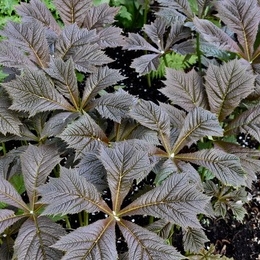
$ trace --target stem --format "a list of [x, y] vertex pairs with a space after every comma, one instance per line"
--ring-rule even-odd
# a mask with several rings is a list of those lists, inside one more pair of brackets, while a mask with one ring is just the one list
[[87, 226], [89, 223], [89, 216], [88, 212], [84, 211], [83, 213], [84, 217], [84, 226]]
[[67, 216], [65, 217], [66, 227], [67, 229], [71, 229], [71, 225], [68, 217]]
[[202, 72], [202, 67], [201, 58], [200, 43], [200, 37], [199, 33], [196, 33], [196, 51], [198, 58], [199, 71]]
[[7, 155], [6, 154], [7, 150], [6, 152], [6, 147], [4, 142], [3, 141], [1, 145], [2, 147], [3, 155]]

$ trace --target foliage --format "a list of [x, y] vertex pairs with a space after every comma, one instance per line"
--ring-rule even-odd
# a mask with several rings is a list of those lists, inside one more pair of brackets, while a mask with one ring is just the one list
[[[154, 21], [143, 26], [146, 37], [134, 32], [125, 37], [123, 29], [115, 26], [115, 18], [120, 8], [103, 3], [95, 6], [91, 1], [55, 0], [53, 12], [59, 13], [55, 18], [49, 9], [53, 8], [50, 1], [46, 5], [39, 0], [31, 0], [30, 3], [22, 3], [15, 9], [21, 17], [21, 24], [10, 20], [0, 32], [6, 38], [0, 42], [0, 64], [5, 68], [14, 68], [12, 78], [7, 78], [1, 83], [0, 100], [0, 137], [3, 155], [0, 159], [0, 229], [2, 233], [0, 252], [0, 259], [182, 259], [186, 258], [171, 243], [173, 226], [182, 230], [185, 255], [190, 259], [227, 259], [216, 254], [212, 246], [208, 251], [203, 248], [208, 240], [200, 223], [200, 218], [219, 216], [225, 218], [228, 213], [242, 221], [245, 212], [243, 208], [247, 195], [245, 188], [250, 188], [259, 168], [259, 151], [239, 146], [236, 142], [230, 142], [239, 132], [250, 133], [259, 143], [259, 69], [257, 64], [259, 47], [255, 41], [258, 28], [249, 17], [258, 19], [260, 8], [256, 0], [251, 0], [242, 6], [242, 1], [222, 0], [215, 4], [218, 16], [211, 15], [211, 21], [206, 17], [210, 12], [213, 1], [179, 1], [159, 0], [160, 8]], [[158, 69], [164, 60], [165, 71], [164, 88], [159, 90], [170, 100], [164, 103], [142, 100], [121, 89], [116, 90], [113, 86], [124, 79], [119, 70], [113, 69], [113, 61], [106, 53], [106, 48], [121, 47], [126, 50], [144, 50], [148, 52], [133, 60], [131, 67], [142, 75]], [[173, 52], [182, 55], [194, 55], [198, 60], [197, 67], [190, 62], [187, 71], [168, 68], [169, 57]], [[152, 172], [156, 175], [153, 186], [127, 201], [134, 184], [142, 182]], [[156, 220], [146, 227], [131, 222], [128, 218], [135, 215], [147, 215]], [[237, 42], [221, 28], [212, 23], [220, 18], [231, 31], [237, 35]], [[122, 235], [128, 246], [126, 252], [117, 252], [116, 241], [118, 235]], [[70, 218], [77, 213], [81, 220], [78, 227], [71, 229]], [[87, 222], [90, 213], [101, 214], [103, 218], [92, 223]], [[236, 10], [228, 20], [223, 7]], [[234, 59], [220, 59], [228, 56], [229, 52], [235, 52]], [[18, 147], [14, 149], [7, 146], [11, 142], [16, 142]], [[104, 190], [110, 195], [111, 204], [104, 197]], [[204, 53], [206, 45], [213, 49]]]

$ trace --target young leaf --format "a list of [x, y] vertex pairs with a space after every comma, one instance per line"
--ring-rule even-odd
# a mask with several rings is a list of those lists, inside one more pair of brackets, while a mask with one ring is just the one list
[[10, 106], [11, 105], [7, 97], [0, 97], [0, 132], [4, 134], [5, 135], [8, 133], [14, 134], [18, 136], [20, 136], [20, 127], [22, 124], [19, 119], [17, 115], [12, 111], [8, 109]]
[[218, 115], [219, 121], [223, 121], [227, 116], [231, 114], [236, 107], [240, 104], [241, 100], [245, 98], [254, 91], [254, 84], [255, 76], [246, 70], [241, 64], [238, 60], [234, 60], [226, 63], [220, 67], [210, 64], [205, 77], [206, 82], [205, 86], [210, 106], [210, 111]]
[[55, 166], [59, 163], [61, 159], [57, 151], [54, 147], [48, 146], [43, 146], [36, 147], [38, 146], [29, 145], [25, 152], [21, 156], [21, 162], [22, 170], [24, 178], [25, 185], [28, 197], [32, 205], [34, 206], [34, 204], [37, 199], [38, 194], [36, 189], [41, 185], [45, 183], [48, 176]]
[[205, 96], [205, 92], [202, 83], [202, 79], [194, 69], [187, 73], [169, 68], [166, 68], [166, 79], [164, 83], [166, 87], [159, 90], [170, 99], [174, 104], [178, 105], [183, 108], [187, 111], [191, 111], [195, 107], [201, 107], [207, 109], [208, 105]]
[[33, 22], [36, 20], [40, 22], [45, 26], [50, 28], [58, 34], [60, 34], [61, 29], [57, 22], [56, 22], [49, 9], [39, 0], [32, 0], [28, 3], [21, 2], [19, 6], [16, 7], [16, 10], [17, 14], [21, 16], [25, 21], [25, 19], [31, 21], [29, 22]]
[[135, 224], [125, 220], [121, 220], [119, 223], [119, 227], [122, 233], [125, 238], [128, 245], [131, 245], [128, 252], [129, 256], [129, 259], [140, 259], [147, 260], [151, 259], [157, 260], [155, 259], [176, 260], [180, 260], [184, 257], [173, 247], [169, 245], [165, 244], [164, 240], [152, 232], [145, 229]]
[[120, 74], [118, 70], [107, 68], [109, 67], [105, 66], [97, 69], [97, 71], [91, 74], [86, 80], [83, 94], [81, 103], [83, 108], [87, 105], [87, 103], [94, 99], [98, 92], [106, 88], [107, 87], [111, 86], [120, 81], [125, 79], [125, 77]]
[[84, 210], [91, 213], [97, 211], [110, 212], [110, 210], [106, 203], [102, 200], [100, 195], [94, 185], [86, 181], [84, 177], [79, 175], [76, 169], [71, 169], [61, 168], [60, 178], [51, 178], [50, 182], [38, 188], [38, 190], [42, 197], [40, 203], [48, 204], [42, 214], [43, 215], [72, 214], [80, 212]]
[[52, 245], [57, 241], [59, 237], [66, 234], [65, 230], [59, 225], [53, 222], [47, 217], [40, 217], [33, 220], [28, 218], [21, 227], [19, 231], [18, 235], [15, 241], [14, 250], [14, 258], [21, 260], [38, 259], [44, 259], [48, 260], [57, 259], [61, 259], [63, 253], [59, 251], [50, 247]]
[[9, 41], [11, 41], [13, 45], [21, 49], [25, 52], [29, 54], [29, 58], [38, 65], [42, 68], [46, 68], [49, 61], [49, 46], [46, 39], [45, 34], [45, 29], [42, 24], [36, 21], [33, 23], [21, 23], [19, 24], [9, 21], [2, 32], [1, 30], [1, 35], [8, 37]]
[[87, 29], [83, 29], [79, 28], [76, 24], [73, 24], [65, 26], [62, 32], [56, 41], [55, 46], [55, 53], [61, 58], [65, 60], [66, 60], [76, 52], [78, 48], [87, 44], [95, 43], [96, 42], [98, 38], [95, 30], [92, 30], [88, 31]]
[[28, 208], [24, 201], [22, 199], [20, 195], [15, 189], [8, 181], [1, 177], [0, 178], [0, 201], [12, 206], [16, 207], [25, 211], [28, 211]]
[[186, 252], [189, 251], [189, 252], [198, 253], [203, 247], [204, 249], [204, 244], [209, 241], [202, 229], [188, 228], [183, 231], [184, 234], [183, 237], [184, 248]]
[[101, 148], [100, 154], [99, 158], [104, 166], [107, 172], [107, 177], [108, 183], [112, 196], [113, 208], [116, 213], [119, 210], [124, 198], [128, 193], [133, 183], [133, 180], [136, 179], [137, 183], [147, 176], [153, 167], [153, 165], [150, 160], [146, 151], [139, 151], [133, 146], [132, 146], [126, 142], [115, 144], [114, 148]]
[[45, 70], [52, 78], [54, 81], [56, 89], [68, 99], [72, 103], [75, 108], [78, 108], [79, 104], [79, 95], [75, 70], [73, 62], [71, 58], [66, 62], [63, 62], [63, 60], [58, 58], [59, 59], [51, 59], [51, 61], [49, 65], [49, 68]]
[[130, 112], [130, 116], [136, 120], [141, 124], [149, 128], [150, 129], [160, 132], [165, 135], [169, 137], [170, 131], [169, 117], [168, 115], [161, 107], [150, 101], [141, 100], [134, 106], [133, 106]]
[[14, 80], [12, 82], [3, 84], [3, 86], [7, 91], [12, 98], [13, 99], [13, 103], [10, 109], [21, 111], [29, 112], [31, 117], [32, 116], [39, 112], [55, 110], [59, 109], [73, 111], [75, 110], [54, 87], [42, 71], [37, 71], [25, 69], [23, 75], [18, 77]]
[[107, 144], [108, 140], [105, 134], [98, 124], [87, 114], [85, 112], [78, 120], [74, 121], [70, 124], [67, 127], [59, 136], [59, 137], [67, 143], [68, 143], [69, 147], [76, 149], [76, 152], [77, 156], [81, 156], [85, 153], [83, 152], [88, 152], [88, 145], [92, 143], [93, 143], [98, 146], [99, 146], [100, 141], [106, 142]]
[[204, 208], [209, 200], [209, 198], [197, 190], [195, 186], [191, 184], [189, 184], [189, 180], [185, 174], [173, 174], [169, 178], [164, 181], [161, 186], [159, 186], [146, 193], [138, 198], [125, 208], [120, 211], [120, 216], [131, 215], [141, 215], [145, 214], [164, 219], [168, 221], [176, 224], [181, 226], [185, 228], [188, 227], [201, 228], [201, 227], [196, 215], [204, 212]]
[[0, 233], [2, 234], [5, 230], [7, 228], [12, 225], [16, 222], [24, 217], [23, 215], [17, 216], [14, 211], [7, 209], [0, 209]]
[[220, 126], [218, 121], [215, 115], [208, 111], [200, 107], [197, 107], [192, 110], [186, 117], [184, 122], [183, 127], [180, 132], [179, 136], [174, 145], [172, 149], [173, 153], [175, 154], [181, 150], [184, 146], [188, 144], [189, 145], [195, 142], [201, 138], [205, 136], [222, 136], [223, 134], [223, 130]]
[[92, 6], [88, 11], [84, 18], [83, 26], [87, 28], [88, 30], [96, 28], [97, 29], [101, 29], [105, 27], [105, 25], [110, 24], [112, 24], [114, 22], [114, 18], [117, 13], [118, 13], [119, 9], [120, 8], [115, 7], [111, 7], [107, 4], [105, 3], [97, 6]]
[[257, 0], [251, 0], [247, 1], [239, 0], [222, 0], [215, 3], [216, 9], [217, 7], [218, 14], [221, 19], [236, 35], [239, 43], [242, 47], [245, 54], [246, 59], [251, 62], [254, 50], [254, 45], [256, 38], [258, 30], [260, 19], [260, 9], [259, 4]]
[[31, 60], [23, 53], [19, 47], [13, 46], [10, 42], [6, 40], [2, 40], [0, 43], [0, 61], [1, 65], [9, 67], [18, 68], [24, 68], [25, 64], [28, 68], [34, 68], [35, 70], [35, 66]]
[[201, 19], [194, 17], [193, 22], [195, 26], [197, 31], [201, 34], [202, 34], [206, 41], [207, 41], [213, 44], [218, 48], [225, 51], [229, 51], [237, 53], [242, 53], [242, 51], [236, 42], [227, 34], [211, 22], [209, 20]]
[[109, 63], [113, 61], [112, 59], [107, 56], [104, 52], [100, 50], [100, 48], [98, 44], [85, 44], [84, 46], [78, 47], [74, 54], [73, 53], [72, 58], [75, 64], [75, 68], [79, 71], [92, 73], [96, 71], [98, 66], [104, 65]]
[[99, 220], [87, 226], [81, 227], [67, 235], [62, 237], [60, 240], [55, 243], [52, 247], [66, 252], [62, 259], [67, 260], [71, 259], [76, 260], [86, 259], [87, 260], [96, 259], [109, 260], [113, 260], [117, 259], [116, 241], [115, 230], [115, 224], [113, 219], [107, 218], [108, 219]]
[[195, 164], [203, 166], [210, 170], [217, 178], [225, 184], [236, 186], [245, 185], [245, 174], [241, 166], [239, 158], [235, 155], [229, 154], [217, 149], [203, 149], [205, 150], [198, 151], [193, 153], [181, 154], [176, 155], [175, 159], [187, 161]]
[[252, 134], [251, 135], [259, 142], [260, 142], [260, 126], [259, 128], [260, 120], [260, 106], [258, 105], [247, 110], [236, 117], [226, 126], [225, 131], [225, 135], [227, 135], [238, 134], [239, 132]]
[[61, 18], [65, 25], [72, 24], [76, 23], [79, 26], [81, 26], [88, 11], [91, 6], [92, 2], [92, 0], [84, 0], [80, 1], [76, 0], [54, 0], [54, 4], [56, 7], [59, 13]]
[[99, 112], [102, 117], [111, 119], [112, 120], [116, 122], [121, 123], [122, 118], [126, 118], [131, 108], [135, 102], [136, 101], [135, 97], [129, 94], [120, 88], [117, 92], [104, 95], [90, 103], [88, 107], [93, 107]]

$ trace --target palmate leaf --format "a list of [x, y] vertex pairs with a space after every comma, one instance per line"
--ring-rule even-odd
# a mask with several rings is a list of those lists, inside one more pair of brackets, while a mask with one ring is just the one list
[[32, 116], [39, 112], [55, 110], [59, 109], [64, 110], [73, 111], [75, 110], [57, 90], [53, 86], [50, 80], [46, 77], [42, 71], [36, 71], [28, 69], [25, 69], [23, 76], [16, 77], [12, 82], [3, 84], [3, 86], [14, 101], [10, 109], [21, 111], [29, 112], [30, 116]]
[[131, 245], [128, 252], [129, 258], [127, 259], [133, 259], [152, 260], [163, 259], [168, 260], [177, 259], [175, 260], [183, 259], [183, 257], [173, 246], [167, 245], [163, 239], [156, 235], [152, 232], [145, 229], [135, 224], [125, 220], [121, 220], [119, 223], [119, 227], [122, 233], [125, 238], [128, 245]]
[[119, 70], [111, 69], [109, 67], [105, 66], [97, 69], [97, 71], [91, 74], [86, 80], [83, 94], [82, 98], [81, 105], [84, 109], [88, 102], [89, 102], [93, 99], [94, 99], [98, 92], [104, 89], [117, 83], [117, 82], [125, 79], [125, 77], [120, 74]]
[[50, 182], [38, 188], [38, 190], [42, 197], [39, 203], [48, 204], [42, 214], [43, 215], [55, 215], [60, 214], [64, 215], [77, 213], [83, 210], [92, 213], [97, 211], [110, 212], [110, 210], [106, 203], [102, 200], [101, 196], [98, 192], [94, 185], [86, 181], [84, 177], [79, 175], [76, 169], [67, 169], [62, 166], [61, 171], [60, 178], [50, 178]]
[[198, 253], [203, 247], [204, 249], [204, 244], [209, 240], [203, 231], [204, 230], [192, 228], [188, 228], [188, 229], [183, 230], [183, 241], [184, 249], [187, 253], [187, 251], [194, 253]]
[[101, 29], [105, 27], [105, 25], [111, 24], [115, 21], [114, 18], [115, 16], [118, 12], [120, 8], [116, 7], [111, 7], [106, 3], [96, 6], [92, 6], [87, 12], [84, 18], [83, 27], [86, 27], [88, 30], [96, 28], [97, 29]]
[[73, 62], [71, 58], [66, 62], [59, 58], [56, 59], [51, 59], [51, 61], [49, 65], [49, 68], [44, 70], [52, 77], [52, 78], [54, 82], [56, 89], [72, 103], [75, 108], [78, 108], [79, 104], [79, 95], [75, 70]]
[[83, 1], [75, 0], [54, 0], [54, 4], [56, 7], [59, 13], [61, 18], [65, 25], [72, 24], [76, 23], [79, 26], [81, 26], [88, 11], [92, 4], [92, 0], [81, 0]]
[[197, 0], [198, 10], [198, 15], [200, 19], [203, 15], [208, 6], [210, 6], [212, 1], [213, 0]]
[[172, 8], [176, 9], [182, 13], [184, 13], [187, 17], [192, 18], [193, 16], [192, 9], [191, 11], [190, 5], [188, 0], [177, 0], [173, 1], [169, 0], [159, 0], [158, 2], [163, 5], [169, 7], [174, 7]]
[[40, 22], [45, 25], [45, 26], [50, 28], [58, 34], [59, 34], [61, 30], [60, 27], [52, 15], [49, 9], [39, 0], [31, 0], [30, 3], [20, 3], [20, 5], [16, 7], [16, 10], [17, 14], [23, 17], [23, 20], [32, 20], [34, 23], [34, 19]]
[[247, 1], [239, 0], [222, 0], [215, 3], [216, 9], [217, 7], [218, 14], [221, 19], [236, 35], [239, 43], [243, 47], [244, 56], [248, 61], [252, 60], [254, 49], [254, 45], [258, 30], [258, 26], [260, 21], [260, 8], [258, 4], [257, 0], [251, 0]]
[[185, 119], [184, 123], [177, 140], [172, 148], [172, 152], [175, 154], [179, 152], [185, 145], [189, 145], [197, 141], [201, 138], [205, 136], [222, 136], [223, 134], [223, 130], [220, 125], [215, 115], [208, 111], [200, 107], [196, 108], [194, 108], [187, 116]]
[[136, 179], [137, 183], [147, 176], [154, 166], [150, 160], [148, 156], [147, 152], [138, 150], [133, 146], [126, 142], [116, 143], [113, 148], [101, 148], [100, 154], [99, 158], [104, 166], [107, 172], [107, 179], [109, 187], [111, 192], [114, 212], [118, 212], [123, 201], [132, 186], [134, 179]]
[[166, 87], [159, 90], [170, 99], [174, 104], [178, 105], [183, 108], [187, 111], [191, 111], [195, 107], [201, 107], [207, 109], [208, 105], [205, 97], [205, 93], [201, 78], [197, 72], [194, 69], [187, 73], [169, 68], [166, 68], [166, 79], [164, 83]]
[[25, 152], [21, 156], [21, 163], [24, 180], [25, 185], [27, 194], [30, 202], [33, 206], [36, 200], [38, 195], [36, 189], [41, 185], [45, 183], [48, 176], [56, 165], [61, 161], [57, 149], [51, 146], [44, 145], [37, 147], [38, 146], [29, 145]]
[[103, 49], [108, 47], [113, 48], [119, 47], [120, 46], [124, 46], [125, 42], [124, 38], [122, 34], [122, 29], [117, 27], [111, 26], [104, 28], [98, 32], [98, 42], [99, 46]]
[[108, 118], [116, 122], [121, 123], [122, 118], [124, 118], [128, 117], [128, 114], [133, 104], [135, 103], [136, 99], [135, 97], [129, 94], [125, 91], [121, 89], [120, 88], [117, 92], [109, 94], [104, 95], [90, 103], [91, 104], [87, 107], [92, 107], [96, 109], [100, 114], [103, 118]]
[[65, 26], [62, 32], [58, 37], [55, 43], [55, 53], [61, 58], [66, 60], [67, 59], [71, 56], [77, 51], [78, 47], [84, 46], [86, 44], [90, 44], [96, 42], [98, 39], [97, 35], [95, 30], [92, 30], [82, 29], [77, 26], [77, 24], [73, 24]]
[[229, 51], [242, 54], [243, 52], [242, 50], [234, 40], [227, 34], [211, 22], [207, 20], [194, 17], [193, 22], [195, 26], [197, 31], [201, 34], [202, 34], [206, 41], [210, 42], [211, 43], [218, 48], [225, 51]]
[[235, 186], [245, 185], [245, 174], [241, 166], [239, 158], [236, 156], [222, 151], [217, 149], [203, 149], [205, 150], [198, 151], [193, 153], [181, 154], [176, 155], [176, 159], [190, 162], [199, 165], [203, 166], [210, 170], [219, 180], [225, 184]]
[[1, 65], [9, 67], [18, 68], [24, 68], [25, 65], [30, 68], [35, 68], [35, 66], [33, 62], [17, 47], [12, 45], [9, 41], [3, 40], [0, 43], [0, 61]]
[[160, 220], [157, 220], [145, 227], [149, 230], [155, 233], [160, 236], [160, 237], [164, 239], [168, 239], [170, 237], [172, 230], [173, 224], [163, 219], [158, 219]]
[[74, 121], [70, 124], [67, 127], [59, 136], [59, 137], [67, 143], [68, 143], [69, 147], [74, 148], [76, 151], [77, 156], [81, 156], [85, 153], [83, 152], [88, 152], [88, 145], [92, 143], [98, 146], [99, 146], [101, 141], [105, 143], [109, 142], [105, 134], [98, 124], [87, 114], [85, 113], [78, 119]]
[[17, 115], [12, 111], [8, 109], [11, 105], [7, 97], [0, 97], [0, 132], [4, 134], [5, 135], [8, 133], [14, 134], [18, 136], [20, 136], [20, 127], [22, 124]]
[[259, 143], [260, 141], [260, 106], [258, 105], [247, 110], [236, 117], [226, 126], [225, 131], [225, 135], [228, 135], [237, 134], [240, 132], [252, 135]]
[[36, 21], [33, 23], [15, 23], [10, 21], [1, 32], [1, 36], [6, 36], [13, 45], [21, 49], [25, 52], [29, 54], [29, 58], [38, 65], [43, 68], [47, 67], [49, 60], [49, 46], [46, 39], [45, 34], [45, 29], [42, 24]]
[[130, 116], [134, 119], [136, 120], [142, 125], [149, 128], [150, 129], [157, 131], [167, 136], [169, 136], [170, 132], [170, 122], [168, 114], [161, 107], [150, 101], [141, 100], [134, 106], [133, 106], [130, 112]]
[[21, 260], [38, 259], [52, 260], [53, 259], [61, 259], [62, 254], [63, 253], [59, 251], [50, 247], [52, 245], [57, 241], [59, 237], [66, 234], [65, 230], [59, 225], [53, 222], [47, 217], [40, 217], [35, 220], [35, 222], [31, 219], [27, 219], [23, 224], [19, 230], [18, 236], [15, 241], [14, 250], [14, 258]]
[[254, 91], [254, 84], [255, 76], [245, 69], [238, 60], [233, 60], [219, 67], [214, 65], [210, 65], [207, 71], [205, 78], [206, 82], [205, 86], [209, 102], [211, 112], [216, 114], [221, 122], [229, 115], [233, 112], [236, 107], [240, 104], [241, 100], [245, 98]]
[[5, 230], [8, 227], [12, 225], [16, 222], [25, 217], [22, 215], [15, 215], [15, 212], [11, 210], [7, 209], [0, 209], [0, 233], [2, 234]]
[[113, 260], [117, 259], [117, 253], [115, 241], [116, 241], [115, 230], [115, 224], [113, 219], [107, 218], [108, 219], [99, 220], [87, 226], [79, 228], [67, 235], [63, 237], [52, 246], [52, 248], [56, 248], [63, 251], [66, 251], [66, 253], [62, 258], [62, 260], [68, 260], [70, 259], [79, 260], [83, 259], [88, 260], [96, 259]]
[[11, 183], [6, 180], [2, 177], [0, 177], [0, 202], [3, 202], [9, 205], [16, 207], [25, 211], [28, 211], [28, 208], [24, 201], [22, 199], [20, 195], [16, 190], [11, 184]]
[[75, 68], [79, 71], [81, 71], [85, 73], [87, 72], [92, 73], [97, 71], [97, 66], [99, 66], [107, 64], [113, 61], [112, 59], [107, 56], [104, 52], [100, 50], [100, 46], [97, 44], [85, 44], [84, 46], [78, 47], [74, 54], [72, 56], [73, 62], [74, 60]]
[[143, 215], [145, 214], [164, 219], [185, 228], [188, 227], [201, 228], [200, 224], [197, 218], [197, 214], [201, 213], [205, 213], [204, 209], [210, 198], [206, 196], [196, 189], [195, 185], [189, 183], [189, 180], [185, 174], [181, 173], [179, 174], [174, 174], [164, 181], [161, 186], [159, 186], [146, 193], [138, 198], [125, 208], [120, 211], [120, 216], [133, 215]]

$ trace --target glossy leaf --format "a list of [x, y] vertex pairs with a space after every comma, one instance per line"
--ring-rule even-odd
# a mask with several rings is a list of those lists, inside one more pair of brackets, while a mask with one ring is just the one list
[[118, 211], [125, 197], [129, 191], [133, 183], [134, 179], [136, 179], [137, 183], [147, 176], [153, 167], [153, 165], [150, 160], [146, 152], [142, 151], [138, 151], [135, 147], [130, 145], [126, 142], [116, 144], [113, 148], [101, 148], [101, 150], [99, 158], [104, 166], [107, 172], [107, 179], [109, 187], [111, 191], [113, 206], [114, 211]]
[[18, 208], [23, 210], [27, 212], [28, 208], [24, 201], [22, 199], [20, 195], [15, 189], [8, 181], [1, 177], [0, 178], [0, 201]]
[[117, 253], [115, 241], [116, 241], [115, 232], [115, 222], [110, 218], [106, 218], [108, 219], [99, 220], [87, 226], [81, 227], [72, 232], [66, 236], [62, 237], [59, 241], [55, 243], [52, 247], [66, 252], [62, 259], [63, 260], [68, 260], [70, 259], [79, 260], [83, 259], [88, 260], [96, 259], [113, 260], [117, 259]]
[[164, 181], [161, 186], [159, 186], [146, 193], [138, 198], [120, 212], [120, 216], [131, 215], [143, 215], [145, 214], [164, 219], [168, 221], [176, 224], [181, 226], [185, 228], [189, 226], [189, 227], [200, 228], [200, 225], [196, 215], [204, 212], [204, 208], [208, 202], [209, 198], [197, 190], [194, 185], [190, 184], [185, 174], [173, 174], [169, 178]]
[[205, 136], [222, 136], [223, 134], [223, 130], [220, 126], [218, 121], [215, 115], [208, 111], [200, 107], [196, 108], [194, 108], [186, 117], [184, 122], [183, 127], [180, 132], [179, 136], [174, 145], [172, 149], [173, 153], [175, 154], [181, 150], [185, 145], [189, 145], [197, 141], [201, 138]]
[[251, 135], [259, 142], [260, 142], [260, 126], [259, 128], [260, 120], [260, 107], [259, 105], [248, 109], [236, 117], [226, 126], [225, 131], [225, 135], [227, 135], [238, 134], [239, 132], [252, 134]]
[[73, 111], [74, 109], [54, 87], [48, 79], [43, 72], [26, 69], [23, 75], [18, 77], [10, 83], [6, 83], [3, 85], [13, 100], [13, 103], [10, 109], [21, 111], [29, 112], [31, 117], [32, 116], [39, 112], [49, 111], [58, 109], [65, 110]]
[[208, 69], [205, 77], [206, 83], [206, 90], [209, 101], [210, 107], [211, 112], [216, 114], [221, 122], [229, 115], [233, 112], [235, 108], [239, 105], [241, 101], [254, 91], [254, 84], [255, 76], [245, 69], [238, 60], [234, 60], [224, 64], [220, 67], [214, 65], [210, 65]]
[[54, 0], [54, 4], [56, 7], [59, 13], [61, 18], [65, 25], [69, 24], [73, 24], [75, 23], [79, 26], [81, 26], [88, 11], [91, 6], [92, 2], [92, 0], [85, 0], [81, 1], [75, 0]]
[[235, 155], [229, 154], [217, 149], [206, 149], [192, 153], [182, 154], [178, 154], [175, 159], [187, 161], [195, 164], [203, 166], [210, 170], [217, 178], [225, 184], [236, 186], [245, 185], [245, 174], [241, 166], [239, 158]]
[[61, 168], [60, 178], [50, 178], [50, 182], [38, 188], [38, 190], [42, 197], [40, 203], [48, 204], [42, 214], [45, 215], [72, 214], [82, 212], [80, 211], [85, 210], [90, 213], [98, 211], [110, 212], [110, 210], [104, 201], [102, 200], [100, 195], [94, 185], [86, 181], [84, 177], [79, 175], [76, 169], [71, 169]]
[[17, 115], [17, 114], [12, 111], [8, 109], [11, 105], [11, 102], [5, 97], [0, 97], [0, 132], [4, 134], [5, 135], [8, 133], [14, 134], [20, 136], [20, 127], [22, 124]]
[[9, 41], [17, 47], [22, 49], [23, 51], [28, 53], [30, 59], [42, 68], [46, 67], [49, 60], [49, 46], [45, 37], [45, 30], [42, 24], [36, 21], [33, 23], [20, 23], [20, 24], [12, 22], [8, 22], [3, 31], [1, 31], [1, 35], [8, 37]]
[[157, 260], [162, 259], [168, 260], [177, 259], [175, 260], [183, 259], [183, 256], [173, 247], [169, 245], [165, 244], [164, 240], [152, 232], [140, 227], [135, 224], [125, 220], [121, 220], [119, 226], [120, 229], [128, 244], [131, 245], [128, 252], [129, 256], [129, 259]]
[[34, 22], [34, 20], [41, 22], [44, 26], [49, 27], [58, 34], [59, 34], [61, 30], [59, 25], [58, 24], [55, 20], [50, 11], [46, 6], [46, 5], [39, 0], [31, 0], [30, 3], [23, 3], [25, 2], [20, 3], [20, 5], [16, 7], [16, 10], [17, 14], [23, 17], [23, 19], [27, 19], [32, 22]]
[[86, 80], [83, 94], [81, 104], [82, 102], [82, 107], [86, 106], [88, 102], [92, 101], [92, 99], [94, 99], [98, 93], [100, 91], [108, 87], [113, 85], [122, 80], [126, 78], [125, 77], [121, 75], [119, 71], [114, 69], [111, 69], [106, 66], [97, 69], [97, 71], [91, 74]]
[[105, 134], [98, 124], [87, 114], [85, 113], [78, 119], [74, 121], [70, 124], [67, 127], [59, 136], [59, 137], [67, 143], [68, 143], [69, 147], [74, 148], [76, 151], [77, 156], [82, 156], [86, 151], [87, 153], [88, 145], [92, 143], [93, 143], [98, 146], [99, 146], [99, 142], [103, 141], [104, 143], [108, 142], [107, 138]]
[[0, 233], [2, 234], [5, 230], [7, 228], [12, 225], [16, 222], [24, 217], [23, 215], [17, 216], [14, 211], [7, 209], [1, 209], [0, 212]]
[[141, 124], [149, 128], [150, 129], [160, 132], [165, 135], [169, 135], [170, 134], [170, 130], [169, 117], [168, 115], [161, 107], [150, 101], [140, 100], [131, 110], [130, 115]]
[[21, 156], [21, 163], [24, 180], [25, 185], [27, 194], [30, 201], [33, 205], [37, 199], [38, 194], [36, 189], [41, 185], [45, 183], [47, 178], [55, 166], [59, 163], [61, 159], [57, 151], [54, 147], [50, 146], [44, 146], [44, 145], [37, 147], [38, 146], [29, 145], [25, 152]]
[[38, 259], [52, 260], [53, 259], [61, 259], [62, 254], [63, 253], [50, 247], [53, 244], [57, 241], [59, 237], [66, 234], [65, 230], [59, 225], [53, 222], [46, 217], [40, 217], [35, 220], [35, 222], [31, 219], [27, 219], [23, 224], [19, 230], [18, 236], [15, 241], [14, 250], [14, 257], [21, 260]]
[[52, 77], [53, 81], [54, 81], [55, 87], [62, 95], [68, 99], [75, 108], [78, 108], [79, 104], [79, 95], [74, 65], [72, 59], [70, 59], [66, 62], [63, 62], [61, 58], [60, 60], [59, 58], [57, 59], [51, 59], [51, 61], [49, 65], [49, 68], [45, 70], [48, 74], [48, 75]]
[[205, 96], [205, 92], [203, 87], [201, 78], [195, 70], [191, 70], [191, 71], [187, 73], [168, 68], [166, 68], [166, 79], [164, 83], [166, 87], [159, 90], [170, 99], [174, 104], [178, 105], [183, 108], [187, 111], [191, 111], [194, 107], [201, 107], [207, 109], [208, 105]]

